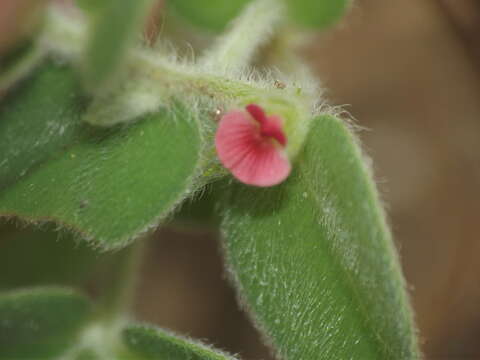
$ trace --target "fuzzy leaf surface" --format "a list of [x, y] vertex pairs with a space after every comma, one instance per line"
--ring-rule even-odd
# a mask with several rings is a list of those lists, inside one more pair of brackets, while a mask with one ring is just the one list
[[415, 359], [418, 355], [412, 318], [397, 257], [373, 183], [361, 157], [361, 153], [350, 133], [342, 122], [330, 116], [323, 116], [315, 119], [305, 147], [296, 162], [290, 178], [280, 186], [266, 189], [253, 188], [240, 185], [235, 186], [223, 202], [224, 219], [222, 229], [225, 239], [225, 251], [232, 278], [246, 307], [282, 359], [294, 360], [345, 359]]
[[190, 190], [199, 158], [200, 146], [200, 136], [196, 120], [192, 114], [179, 104], [169, 110], [147, 115], [132, 124], [105, 129], [94, 128], [81, 121], [85, 106], [76, 77], [70, 69], [49, 64], [42, 68], [0, 103], [0, 216], [15, 217], [35, 222], [49, 220], [71, 229], [105, 249], [117, 248], [125, 245], [148, 228], [157, 225]]
[[90, 304], [85, 297], [70, 290], [62, 288], [33, 288], [22, 290], [0, 293], [0, 359], [47, 359], [66, 350], [88, 318], [90, 311]]
[[161, 329], [150, 326], [140, 325], [131, 325], [124, 330], [123, 335], [123, 340], [129, 350], [135, 355], [135, 359], [140, 360], [232, 360], [236, 360], [231, 356], [213, 349], [197, 342], [174, 335]]

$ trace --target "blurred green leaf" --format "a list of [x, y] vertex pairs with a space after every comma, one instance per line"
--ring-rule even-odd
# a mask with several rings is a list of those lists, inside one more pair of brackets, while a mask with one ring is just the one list
[[83, 10], [94, 15], [98, 10], [99, 12], [108, 0], [76, 0], [77, 5]]
[[71, 70], [65, 67], [46, 65], [0, 104], [0, 216], [14, 216], [34, 222], [48, 220], [73, 230], [105, 249], [117, 248], [125, 245], [142, 232], [159, 223], [191, 190], [200, 153], [200, 136], [194, 115], [178, 104], [169, 110], [148, 115], [134, 124], [105, 129], [94, 128], [80, 121], [85, 106], [74, 75]]
[[213, 182], [207, 185], [200, 191], [195, 194], [195, 197], [187, 199], [181, 206], [180, 210], [175, 213], [169, 225], [173, 225], [175, 227], [186, 229], [218, 229], [220, 222], [219, 214], [216, 211], [216, 207], [217, 201], [225, 185], [223, 180]]
[[194, 0], [168, 0], [167, 4], [170, 5], [173, 10], [194, 25], [210, 30], [216, 31], [220, 31], [224, 29], [228, 23], [236, 17], [240, 13], [244, 6], [250, 2], [250, 0]]
[[120, 73], [121, 67], [136, 36], [140, 37], [140, 31], [151, 4], [153, 0], [104, 0], [100, 6], [96, 9], [90, 31], [90, 35], [85, 50], [83, 67], [84, 73], [84, 78], [87, 89], [93, 92], [104, 91], [107, 87], [112, 86], [113, 79]]
[[99, 267], [99, 263], [103, 264], [113, 255], [107, 254], [100, 254], [83, 242], [76, 241], [70, 233], [59, 233], [54, 225], [48, 224], [40, 229], [29, 226], [20, 228], [4, 225], [0, 227], [0, 255], [0, 290], [29, 286], [48, 285], [77, 286], [83, 284]]
[[87, 319], [90, 311], [90, 305], [86, 298], [70, 290], [61, 288], [34, 288], [23, 290], [0, 293], [0, 359], [10, 360], [17, 359], [47, 359], [62, 352], [73, 342], [76, 335]]
[[345, 12], [352, 0], [286, 0], [290, 17], [299, 24], [306, 27], [317, 28], [322, 28], [330, 26], [339, 20]]
[[[76, 355], [72, 360], [101, 360], [103, 359], [102, 355], [100, 355], [92, 349], [84, 349], [86, 350], [82, 350], [78, 353]], [[121, 358], [113, 357], [113, 355], [112, 354], [112, 359], [119, 360], [126, 360], [126, 358]], [[134, 360], [132, 359], [127, 359], [130, 360]], [[104, 353], [105, 355], [105, 350]]]
[[197, 342], [177, 336], [163, 330], [149, 326], [139, 325], [131, 325], [124, 330], [123, 335], [124, 342], [130, 351], [135, 355], [138, 360], [227, 360], [234, 360], [234, 357], [218, 351]]
[[398, 261], [373, 182], [362, 161], [360, 151], [350, 133], [342, 122], [330, 116], [316, 118], [303, 153], [299, 155], [292, 174], [284, 184], [267, 190], [237, 185], [223, 203], [224, 217], [222, 229], [224, 235], [227, 261], [241, 297], [253, 314], [260, 329], [264, 331], [282, 358], [290, 360], [349, 359], [418, 359], [414, 328], [404, 282]]

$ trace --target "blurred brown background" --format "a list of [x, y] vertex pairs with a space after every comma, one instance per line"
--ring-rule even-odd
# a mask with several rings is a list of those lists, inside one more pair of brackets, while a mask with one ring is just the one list
[[[429, 359], [480, 359], [480, 233], [478, 227], [480, 223], [480, 3], [468, 0], [356, 0], [348, 17], [335, 29], [316, 37], [313, 44], [304, 52], [328, 89], [327, 96], [332, 103], [345, 106], [359, 124], [368, 129], [360, 133], [366, 152], [373, 158], [376, 177], [389, 210], [390, 220], [409, 284], [424, 351]], [[259, 342], [258, 335], [238, 309], [232, 292], [225, 280], [214, 234], [187, 234], [166, 230], [158, 233], [149, 253], [137, 308], [139, 317], [213, 343], [219, 347], [238, 353], [245, 359], [269, 359], [268, 352]]]
[[[336, 29], [315, 37], [311, 46], [304, 50], [304, 54], [328, 89], [327, 96], [331, 103], [344, 106], [365, 130], [360, 133], [366, 151], [373, 159], [377, 181], [388, 207], [390, 220], [406, 274], [420, 332], [423, 349], [428, 359], [480, 359], [480, 259], [480, 239], [478, 227], [480, 222], [480, 2], [475, 0], [355, 0], [352, 11]], [[206, 231], [190, 233], [167, 229], [158, 232], [149, 245], [137, 296], [136, 311], [138, 318], [206, 341], [231, 352], [238, 353], [245, 360], [270, 359], [268, 351], [260, 342], [259, 336], [237, 306], [234, 293], [225, 280], [215, 234]], [[8, 43], [0, 35], [0, 50]]]

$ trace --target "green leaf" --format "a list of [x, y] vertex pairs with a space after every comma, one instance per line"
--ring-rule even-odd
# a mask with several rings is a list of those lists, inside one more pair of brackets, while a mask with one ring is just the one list
[[284, 184], [273, 188], [264, 189], [236, 186], [223, 202], [224, 218], [222, 227], [228, 264], [239, 292], [257, 322], [258, 327], [266, 333], [282, 359], [295, 360], [343, 359], [414, 359], [418, 356], [411, 313], [398, 261], [373, 182], [352, 136], [341, 121], [330, 116], [315, 118], [306, 146], [295, 163], [292, 175]]
[[347, 9], [352, 0], [286, 0], [290, 17], [299, 24], [311, 28], [324, 28], [332, 25], [340, 19]]
[[49, 224], [40, 229], [29, 227], [17, 229], [13, 226], [0, 225], [0, 290], [4, 290], [21, 287], [51, 284], [66, 286], [78, 286], [84, 283], [93, 272], [99, 268], [99, 264], [105, 264], [112, 255], [108, 254], [99, 254], [84, 242], [77, 242], [71, 234], [59, 234], [54, 225]]
[[10, 360], [17, 359], [46, 359], [62, 352], [71, 344], [80, 329], [87, 320], [90, 310], [90, 305], [85, 297], [67, 289], [59, 288], [38, 288], [0, 293], [0, 359]]
[[98, 11], [102, 9], [102, 8], [108, 0], [76, 0], [76, 4], [83, 10], [89, 13], [94, 14]]
[[83, 67], [84, 71], [84, 78], [87, 89], [93, 92], [100, 92], [113, 85], [114, 78], [121, 72], [121, 67], [136, 36], [139, 36], [139, 32], [152, 2], [152, 0], [105, 0], [95, 11], [89, 38], [85, 50]]
[[244, 6], [250, 2], [250, 0], [194, 0], [169, 0], [168, 3], [174, 11], [190, 22], [194, 25], [210, 30], [216, 31], [220, 31], [224, 29], [228, 23], [236, 17], [240, 13]]
[[144, 325], [131, 325], [124, 330], [123, 335], [124, 342], [129, 350], [140, 360], [231, 360], [235, 358], [231, 356], [200, 343], [174, 335], [164, 330]]
[[222, 180], [206, 185], [201, 191], [197, 192], [196, 196], [185, 201], [178, 212], [176, 212], [169, 225], [172, 226], [185, 229], [218, 229], [220, 221], [219, 217], [215, 209], [218, 199], [224, 186], [224, 181]]
[[81, 117], [85, 107], [74, 75], [69, 68], [46, 65], [0, 104], [0, 216], [14, 216], [31, 221], [53, 221], [75, 231], [105, 249], [117, 248], [125, 245], [141, 233], [158, 224], [192, 189], [200, 153], [200, 136], [195, 116], [179, 104], [169, 110], [147, 115], [132, 125], [103, 129], [92, 127], [82, 122]]

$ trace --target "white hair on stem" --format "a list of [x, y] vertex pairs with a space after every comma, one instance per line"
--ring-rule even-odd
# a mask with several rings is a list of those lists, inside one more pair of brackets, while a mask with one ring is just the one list
[[282, 2], [277, 0], [256, 0], [247, 6], [239, 17], [234, 20], [226, 34], [218, 38], [215, 45], [207, 51], [200, 61], [200, 65], [204, 67], [206, 71], [214, 71], [218, 74], [235, 73], [242, 73], [250, 64], [252, 59], [259, 47], [269, 40], [274, 33], [275, 27], [280, 24], [285, 10]]

